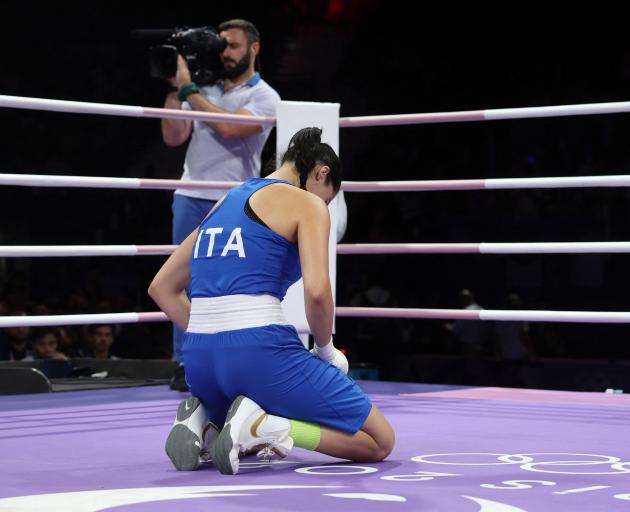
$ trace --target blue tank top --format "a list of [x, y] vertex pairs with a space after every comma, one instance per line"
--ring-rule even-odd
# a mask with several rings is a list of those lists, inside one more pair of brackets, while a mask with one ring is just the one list
[[190, 264], [191, 278], [191, 297], [213, 297], [240, 294], [248, 294], [253, 295], [268, 294], [282, 300], [289, 286], [302, 277], [297, 244], [290, 241], [263, 225], [249, 218], [245, 212], [245, 206], [250, 196], [259, 189], [274, 183], [288, 183], [284, 180], [252, 178], [240, 186], [230, 190], [223, 201], [208, 218], [201, 223], [191, 256]]

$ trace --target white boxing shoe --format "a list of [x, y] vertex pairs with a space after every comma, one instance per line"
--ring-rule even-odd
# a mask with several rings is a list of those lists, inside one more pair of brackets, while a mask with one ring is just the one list
[[165, 445], [165, 451], [177, 470], [182, 471], [191, 471], [197, 469], [202, 460], [208, 460], [208, 454], [219, 433], [218, 427], [208, 420], [206, 411], [199, 399], [195, 397], [190, 397], [180, 402], [175, 420]]
[[266, 412], [254, 401], [242, 395], [236, 398], [231, 405], [226, 418], [226, 423], [210, 449], [212, 461], [222, 474], [237, 474], [239, 467], [239, 455], [264, 447], [268, 448], [280, 457], [286, 457], [293, 447], [293, 439], [289, 437], [290, 427], [288, 420], [279, 422], [279, 428], [273, 428], [272, 422], [268, 422]]

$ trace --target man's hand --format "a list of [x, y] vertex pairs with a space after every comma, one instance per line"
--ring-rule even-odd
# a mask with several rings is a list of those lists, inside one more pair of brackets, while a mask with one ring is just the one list
[[173, 86], [178, 88], [182, 85], [188, 83], [192, 81], [190, 72], [186, 61], [184, 57], [180, 54], [178, 54], [177, 61], [177, 69], [175, 77], [170, 78], [169, 81]]

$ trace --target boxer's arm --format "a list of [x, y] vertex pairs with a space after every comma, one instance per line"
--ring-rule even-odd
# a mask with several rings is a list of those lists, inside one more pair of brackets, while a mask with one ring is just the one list
[[331, 340], [334, 309], [328, 266], [328, 244], [330, 225], [330, 219], [328, 210], [324, 202], [314, 195], [305, 193], [302, 197], [303, 203], [297, 223], [297, 236], [304, 287], [304, 295], [306, 315], [308, 323], [317, 345], [325, 345]]
[[190, 280], [190, 258], [193, 246], [197, 237], [198, 229], [195, 229], [170, 256], [155, 276], [148, 289], [148, 293], [151, 297], [172, 322], [176, 324], [181, 330], [185, 331], [188, 325], [190, 313], [190, 301], [187, 296], [185, 290]]
[[347, 374], [348, 368], [346, 356], [333, 346], [332, 339], [332, 327], [334, 316], [334, 304], [329, 276], [328, 253], [328, 248], [330, 225], [330, 218], [328, 208], [320, 198], [314, 196], [309, 198], [308, 207], [303, 207], [301, 216], [298, 222], [298, 242], [304, 287], [305, 308], [307, 320], [315, 341], [314, 354], [323, 360], [332, 364]]
[[[189, 322], [190, 310], [191, 305], [185, 291], [190, 281], [190, 260], [192, 249], [197, 237], [198, 227], [177, 248], [157, 273], [149, 287], [148, 293], [164, 313], [182, 330], [186, 330]], [[224, 195], [214, 206], [206, 217], [210, 216], [223, 201], [226, 196]]]

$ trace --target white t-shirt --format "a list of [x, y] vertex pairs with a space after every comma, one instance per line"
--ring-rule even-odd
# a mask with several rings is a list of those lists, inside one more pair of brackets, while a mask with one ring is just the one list
[[[252, 177], [260, 176], [261, 152], [272, 127], [265, 125], [260, 133], [243, 138], [224, 139], [202, 121], [194, 120], [192, 135], [187, 150], [182, 181], [243, 181]], [[201, 87], [201, 92], [210, 102], [227, 111], [235, 112], [243, 107], [256, 116], [275, 116], [277, 103], [281, 100], [279, 94], [256, 73], [249, 81], [224, 93], [222, 84]], [[213, 200], [219, 199], [226, 192], [222, 190], [193, 190], [177, 189], [174, 193], [191, 197]], [[186, 110], [192, 110], [186, 101], [181, 107]]]

